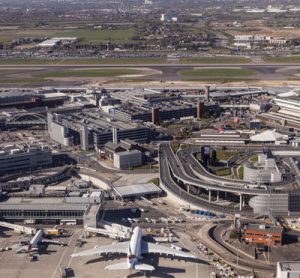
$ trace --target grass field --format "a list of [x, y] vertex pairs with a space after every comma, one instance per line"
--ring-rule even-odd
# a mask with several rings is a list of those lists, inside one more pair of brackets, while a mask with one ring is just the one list
[[110, 42], [132, 42], [133, 38], [136, 34], [134, 29], [129, 29], [107, 30], [100, 30], [82, 29], [78, 29], [76, 30], [68, 30], [56, 33], [55, 36], [60, 37], [76, 37], [81, 40], [81, 42], [85, 43], [89, 43]]
[[240, 166], [238, 170], [239, 179], [243, 179], [244, 175], [244, 167], [242, 166]]
[[248, 160], [253, 163], [258, 161], [258, 155], [255, 155], [253, 156]]
[[251, 61], [251, 59], [246, 57], [227, 57], [223, 56], [225, 57], [208, 57], [190, 58], [182, 58], [180, 61], [183, 63], [190, 63], [209, 64], [233, 64], [246, 63], [250, 63]]
[[292, 56], [287, 56], [271, 57], [263, 57], [263, 60], [268, 63], [300, 63], [300, 55], [296, 55]]
[[248, 79], [256, 75], [258, 72], [254, 70], [248, 69], [228, 69], [222, 68], [224, 69], [199, 69], [185, 70], [179, 71], [179, 73], [183, 78], [184, 80], [215, 81], [221, 81], [225, 82], [234, 81], [238, 81], [251, 80], [253, 79]]
[[57, 29], [18, 29], [14, 30], [1, 30], [0, 33], [0, 42], [9, 42], [17, 39], [26, 37], [39, 38], [51, 37], [55, 35], [59, 30]]
[[233, 69], [223, 68], [220, 68], [216, 69], [201, 69], [183, 70], [179, 72], [181, 75], [191, 77], [232, 77], [251, 76], [257, 74], [258, 72], [254, 70], [248, 69]]
[[114, 42], [132, 42], [133, 38], [136, 34], [134, 29], [107, 30], [78, 29], [69, 29], [63, 30], [59, 28], [55, 29], [33, 29], [35, 28], [27, 29], [20, 29], [13, 30], [0, 30], [0, 42], [9, 42], [20, 38], [29, 37], [35, 38], [56, 37], [77, 37], [84, 43], [90, 43], [105, 42], [109, 41]]
[[166, 63], [166, 60], [162, 58], [110, 58], [98, 59], [94, 58], [88, 59], [89, 58], [67, 59], [37, 59], [32, 58], [30, 59], [0, 59], [0, 65], [53, 65], [57, 64], [66, 65], [84, 65], [88, 64], [92, 65], [97, 64], [155, 64]]
[[85, 70], [71, 70], [57, 71], [38, 74], [34, 75], [37, 77], [44, 78], [53, 78], [72, 77], [114, 77], [124, 75], [132, 75], [137, 74], [140, 72], [138, 70], [130, 69], [89, 69]]
[[215, 175], [220, 176], [227, 176], [231, 174], [231, 169], [229, 168], [223, 168], [221, 169], [215, 170], [214, 173]]
[[237, 152], [233, 151], [226, 151], [218, 149], [217, 152], [217, 159], [220, 160], [227, 160], [231, 158], [233, 156], [237, 154]]

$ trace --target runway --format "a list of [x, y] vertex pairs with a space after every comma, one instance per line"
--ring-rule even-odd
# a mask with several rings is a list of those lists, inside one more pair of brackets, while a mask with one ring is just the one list
[[31, 68], [31, 69], [44, 67], [42, 68], [146, 68], [144, 67], [153, 68], [196, 68], [194, 67], [201, 68], [233, 68], [237, 67], [246, 68], [255, 68], [259, 69], [266, 68], [285, 68], [290, 67], [295, 68], [300, 68], [300, 63], [250, 63], [228, 64], [208, 64], [200, 63], [202, 64], [194, 63], [185, 63], [187, 64], [179, 63], [172, 63], [152, 64], [154, 63], [146, 64], [126, 64], [119, 64], [60, 64], [9, 64], [1, 65], [0, 63], [0, 68], [6, 69], [9, 68]]
[[[300, 80], [300, 63], [295, 64], [291, 63], [284, 64], [256, 63], [224, 64], [182, 64], [178, 63], [152, 64], [76, 64], [72, 65], [66, 64], [10, 64], [0, 65], [0, 69], [3, 80], [0, 80], [0, 83], [15, 87], [24, 86], [69, 86], [82, 85], [90, 82], [92, 78], [83, 77], [67, 78], [51, 78], [30, 82], [30, 79], [36, 79], [34, 75], [42, 73], [46, 75], [50, 72], [69, 70], [100, 69], [111, 69], [116, 68], [144, 70], [147, 69], [148, 71], [155, 70], [155, 74], [127, 77], [111, 77], [108, 79], [112, 82], [116, 81], [124, 83], [129, 82], [135, 82], [140, 83], [153, 81], [156, 82], [188, 82], [193, 81], [221, 83], [239, 81], [251, 82], [254, 84], [264, 81], [271, 81], [270, 85], [274, 81], [279, 81], [284, 82], [289, 81], [291, 82]], [[255, 70], [258, 74], [239, 76], [223, 76], [219, 77], [211, 76], [183, 76], [179, 71], [197, 69], [221, 69], [219, 68], [236, 69]], [[108, 80], [99, 76], [97, 80], [105, 83]]]

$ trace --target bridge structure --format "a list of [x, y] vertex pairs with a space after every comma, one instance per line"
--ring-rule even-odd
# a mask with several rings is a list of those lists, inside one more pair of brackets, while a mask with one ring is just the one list
[[47, 127], [47, 120], [46, 116], [37, 113], [33, 113], [25, 112], [24, 113], [20, 113], [11, 117], [8, 118], [4, 123], [6, 128], [16, 128], [20, 127], [37, 126]]
[[[269, 187], [237, 180], [219, 177], [208, 172], [195, 158], [193, 154], [197, 147], [186, 150], [182, 150], [175, 153], [172, 149], [170, 144], [166, 143], [162, 143], [159, 148], [160, 170], [160, 180], [164, 189], [169, 192], [174, 196], [180, 193], [177, 197], [186, 203], [190, 203], [194, 207], [204, 208], [212, 211], [232, 214], [238, 211], [246, 215], [252, 214], [245, 205], [245, 199], [250, 197], [259, 196], [263, 196], [268, 197], [274, 195], [279, 197], [287, 194], [291, 187], [275, 186]], [[219, 201], [219, 196], [221, 192], [225, 197], [226, 200], [228, 194], [238, 196], [239, 198], [239, 208], [232, 207], [226, 207], [223, 203]], [[216, 197], [216, 202], [213, 201], [213, 192]], [[273, 146], [278, 150], [279, 146]]]
[[31, 185], [34, 184], [39, 184], [50, 185], [63, 180], [67, 178], [71, 177], [72, 172], [73, 168], [72, 166], [66, 166], [61, 169], [60, 169], [56, 172], [49, 175], [46, 175], [42, 177], [34, 177], [30, 179], [23, 180], [7, 181], [0, 181], [0, 191], [7, 192], [20, 191], [24, 190], [28, 190]]

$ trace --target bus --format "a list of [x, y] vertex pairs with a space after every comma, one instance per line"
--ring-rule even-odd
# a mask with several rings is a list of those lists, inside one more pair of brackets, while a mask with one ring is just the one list
[[64, 219], [60, 220], [60, 225], [77, 225], [77, 220], [75, 219]]

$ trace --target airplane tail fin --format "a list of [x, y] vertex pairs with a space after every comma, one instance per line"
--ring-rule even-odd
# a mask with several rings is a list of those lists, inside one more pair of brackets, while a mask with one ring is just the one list
[[135, 266], [135, 269], [137, 270], [148, 271], [152, 271], [156, 269], [151, 265], [139, 263], [138, 262]]
[[130, 268], [127, 262], [126, 261], [124, 262], [118, 263], [106, 266], [105, 269], [108, 270], [126, 270], [130, 269]]

